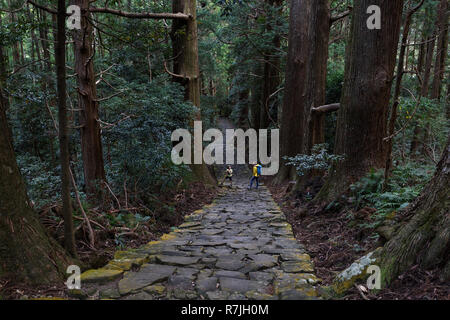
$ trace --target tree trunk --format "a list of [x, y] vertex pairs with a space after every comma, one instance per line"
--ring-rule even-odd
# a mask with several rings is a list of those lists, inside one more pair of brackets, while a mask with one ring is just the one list
[[[334, 165], [326, 182], [316, 198], [316, 200], [328, 202], [333, 200], [346, 191], [349, 185], [362, 177], [372, 168], [383, 168], [386, 160], [386, 144], [383, 140], [387, 131], [387, 116], [391, 87], [396, 59], [396, 51], [398, 44], [402, 13], [403, 1], [399, 0], [381, 1], [362, 0], [355, 3], [352, 13], [352, 20], [350, 41], [347, 47], [345, 75], [341, 104], [338, 114], [335, 149], [334, 153], [344, 155], [344, 160]], [[366, 10], [371, 5], [378, 5], [381, 9], [381, 30], [371, 30], [367, 28], [366, 21], [368, 17]]]
[[251, 125], [252, 129], [259, 130], [261, 127], [260, 123], [261, 121], [262, 104], [263, 82], [259, 76], [264, 73], [264, 67], [262, 63], [256, 61], [256, 65], [253, 72], [256, 76], [251, 80], [250, 99], [249, 103], [250, 103]]
[[76, 256], [76, 250], [74, 232], [71, 201], [70, 190], [70, 173], [68, 135], [66, 99], [66, 53], [65, 44], [66, 40], [65, 27], [66, 11], [65, 0], [58, 0], [57, 35], [57, 42], [55, 46], [55, 57], [57, 72], [57, 85], [58, 107], [60, 153], [62, 202], [63, 204], [62, 211], [64, 219], [64, 230], [65, 248], [72, 256]]
[[[387, 135], [389, 137], [393, 136], [395, 128], [395, 123], [397, 119], [397, 114], [402, 81], [404, 73], [404, 67], [406, 48], [413, 14], [421, 7], [425, 0], [422, 0], [419, 4], [410, 10], [407, 14], [405, 20], [400, 48], [399, 59], [398, 57], [397, 74], [393, 100], [394, 102], [391, 111], [389, 122]], [[392, 153], [393, 141], [394, 137], [387, 140], [387, 154], [385, 167], [385, 171], [384, 178], [385, 176], [384, 186], [386, 186], [391, 172], [392, 164]]]
[[[262, 102], [261, 107], [260, 120], [259, 124], [260, 128], [267, 128], [270, 124], [270, 103], [273, 98], [271, 96], [277, 89], [280, 84], [280, 59], [276, 50], [267, 51], [264, 58], [265, 59], [264, 66], [264, 82]], [[284, 0], [266, 0], [267, 4], [277, 10], [277, 14], [281, 14], [281, 6]], [[272, 23], [276, 19], [271, 13], [266, 18], [268, 22], [266, 25], [266, 30], [270, 33], [273, 29]], [[280, 35], [276, 34], [272, 40], [274, 48], [279, 49], [281, 46], [281, 40]]]
[[433, 27], [427, 26], [425, 31], [427, 35], [426, 40], [424, 58], [425, 59], [424, 66], [422, 81], [421, 94], [422, 97], [427, 97], [429, 92], [429, 82], [431, 74], [432, 63], [435, 44], [436, 40], [435, 41], [436, 35], [436, 30], [433, 30]]
[[[0, 214], [0, 277], [11, 279], [16, 283], [40, 284], [45, 283], [50, 283], [63, 280], [63, 274], [69, 262], [63, 249], [53, 240], [49, 238], [40, 223], [37, 215], [30, 207], [26, 189], [17, 164], [11, 140], [11, 132], [7, 122], [5, 111], [7, 100], [3, 95], [2, 83], [0, 83]], [[3, 47], [0, 47], [1, 66], [4, 67]], [[1, 75], [5, 71], [0, 70]]]
[[46, 70], [48, 73], [51, 69], [51, 63], [50, 56], [49, 43], [48, 30], [47, 26], [45, 26], [46, 21], [46, 17], [44, 12], [41, 10], [38, 11], [38, 16], [40, 16], [39, 34], [41, 39], [41, 44], [43, 52], [43, 56], [45, 60]]
[[[196, 0], [176, 0], [172, 2], [173, 13], [181, 12], [191, 16], [187, 21], [179, 19], [173, 20], [172, 35], [174, 63], [174, 73], [183, 76], [181, 82], [185, 87], [185, 99], [192, 102], [192, 104], [199, 108], [199, 111], [192, 120], [201, 120], [200, 103], [200, 73], [198, 55], [198, 35], [196, 15]], [[201, 181], [208, 184], [217, 184], [205, 163], [201, 164], [192, 164], [191, 168], [195, 176]]]
[[101, 135], [99, 119], [99, 104], [97, 100], [97, 96], [93, 60], [94, 55], [93, 38], [93, 27], [88, 21], [88, 16], [89, 0], [73, 0], [73, 4], [77, 5], [82, 9], [81, 30], [74, 30], [73, 34], [74, 42], [75, 70], [77, 77], [80, 115], [81, 135], [81, 146], [86, 190], [89, 195], [94, 196], [98, 199], [101, 198], [102, 182], [106, 180], [104, 166]]
[[[13, 65], [13, 69], [15, 72], [20, 65], [21, 65], [21, 61], [19, 43], [20, 42], [16, 41], [12, 44], [12, 51]], [[15, 24], [16, 20], [16, 15], [13, 11], [10, 14], [10, 22]], [[16, 8], [15, 4], [12, 0], [8, 0], [9, 8]]]
[[437, 30], [439, 35], [438, 38], [436, 58], [435, 62], [434, 71], [434, 75], [431, 96], [432, 99], [440, 99], [441, 92], [442, 82], [444, 76], [445, 70], [448, 45], [448, 20], [449, 16], [448, 9], [448, 0], [441, 0], [438, 9]]
[[[280, 145], [282, 157], [287, 156], [291, 157], [303, 153], [308, 153], [314, 144], [324, 143], [324, 113], [312, 114], [311, 109], [325, 104], [326, 69], [328, 56], [328, 46], [330, 30], [330, 15], [328, 1], [324, 0], [293, 0], [291, 4], [291, 8], [288, 55], [287, 60], [285, 88], [281, 122], [281, 133]], [[275, 182], [279, 182], [295, 177], [295, 171], [293, 167], [286, 167], [282, 159], [280, 170]]]
[[446, 146], [433, 178], [424, 189], [417, 199], [406, 209], [402, 216], [409, 219], [398, 231], [394, 237], [385, 244], [381, 255], [380, 264], [382, 271], [382, 283], [387, 286], [396, 276], [404, 272], [414, 264], [418, 264], [425, 268], [439, 267], [443, 269], [441, 276], [443, 281], [450, 281], [450, 215], [449, 211], [450, 203], [449, 193], [450, 169], [450, 135]]

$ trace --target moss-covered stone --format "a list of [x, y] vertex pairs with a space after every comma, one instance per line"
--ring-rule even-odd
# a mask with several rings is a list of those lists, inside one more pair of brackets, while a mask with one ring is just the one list
[[146, 258], [147, 256], [148, 255], [142, 252], [138, 252], [134, 250], [127, 250], [125, 251], [117, 251], [114, 255], [114, 259], [119, 260], [127, 259], [131, 259]]
[[335, 291], [337, 295], [341, 295], [344, 293], [356, 283], [356, 281], [365, 279], [370, 275], [367, 272], [367, 268], [371, 265], [376, 264], [378, 259], [381, 248], [378, 248], [376, 251], [368, 253], [368, 254], [357, 260], [351, 265], [337, 276], [334, 281], [332, 285], [333, 290]]
[[89, 297], [88, 294], [80, 289], [69, 289], [67, 292], [68, 296], [72, 298], [79, 299], [83, 300], [88, 298]]
[[116, 299], [120, 298], [120, 296], [118, 288], [114, 287], [115, 288], [108, 288], [100, 290], [99, 294], [99, 298], [102, 299]]
[[105, 282], [112, 281], [119, 278], [122, 274], [124, 270], [120, 270], [106, 269], [103, 268], [99, 269], [95, 269], [89, 270], [81, 274], [81, 283]]
[[160, 296], [164, 294], [165, 292], [165, 287], [161, 285], [150, 285], [152, 286], [148, 286], [143, 289], [146, 292], [153, 295], [158, 295]]
[[301, 273], [314, 272], [314, 268], [312, 262], [310, 261], [286, 261], [281, 264], [281, 268], [286, 272], [291, 273]]
[[163, 234], [161, 237], [161, 241], [165, 241], [172, 240], [176, 238], [176, 235], [172, 233], [168, 233], [170, 234]]

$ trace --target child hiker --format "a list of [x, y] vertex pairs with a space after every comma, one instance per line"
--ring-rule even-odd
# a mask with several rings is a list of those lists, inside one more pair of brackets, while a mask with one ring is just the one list
[[233, 171], [230, 165], [228, 165], [226, 170], [225, 175], [221, 183], [222, 186], [225, 181], [226, 180], [230, 180], [230, 186], [232, 186], [232, 181]]
[[259, 176], [261, 175], [261, 171], [262, 167], [256, 162], [254, 162], [253, 165], [253, 170], [252, 168], [253, 174], [250, 180], [250, 184], [248, 189], [250, 190], [252, 187], [254, 181], [256, 181], [256, 189], [258, 189], [259, 185]]

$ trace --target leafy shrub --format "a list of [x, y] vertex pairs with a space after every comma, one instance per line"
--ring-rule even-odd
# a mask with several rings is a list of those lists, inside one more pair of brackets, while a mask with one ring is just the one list
[[392, 177], [383, 191], [384, 177], [384, 170], [372, 171], [367, 175], [354, 184], [350, 186], [351, 193], [355, 200], [354, 206], [356, 210], [366, 206], [372, 207], [378, 209], [373, 217], [374, 223], [365, 226], [371, 227], [375, 227], [388, 217], [395, 215], [397, 211], [405, 208], [419, 195], [425, 184], [431, 177], [434, 169], [430, 166], [421, 166], [412, 162], [396, 168], [392, 171]]
[[133, 84], [128, 86], [130, 90], [125, 98], [121, 97], [110, 101], [108, 106], [104, 107], [106, 113], [110, 113], [115, 117], [110, 122], [116, 122], [125, 119], [117, 125], [104, 132], [105, 146], [108, 152], [106, 164], [108, 176], [108, 180], [113, 182], [113, 186], [120, 190], [125, 180], [131, 181], [136, 184], [140, 190], [165, 190], [172, 187], [184, 175], [188, 174], [189, 170], [187, 166], [178, 166], [173, 164], [171, 160], [171, 151], [172, 147], [171, 134], [177, 128], [189, 128], [189, 121], [197, 109], [189, 103], [184, 102], [183, 92], [177, 83], [160, 81], [156, 79], [150, 84]]
[[33, 201], [35, 206], [38, 208], [53, 202], [59, 201], [60, 197], [60, 184], [61, 186], [59, 171], [60, 166], [50, 169], [48, 168], [45, 163], [41, 161], [38, 157], [26, 155], [17, 155], [17, 162], [27, 186], [28, 195], [31, 201]]
[[345, 158], [340, 155], [329, 154], [327, 150], [328, 146], [327, 144], [318, 144], [313, 147], [311, 151], [311, 155], [301, 154], [297, 155], [294, 157], [284, 157], [284, 159], [289, 161], [285, 164], [294, 166], [299, 176], [303, 176], [308, 172], [312, 170], [327, 170], [335, 162], [341, 161]]

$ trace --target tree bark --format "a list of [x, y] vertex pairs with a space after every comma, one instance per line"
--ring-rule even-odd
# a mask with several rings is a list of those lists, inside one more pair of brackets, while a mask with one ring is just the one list
[[46, 21], [46, 17], [43, 11], [42, 10], [38, 10], [38, 16], [40, 16], [40, 19], [39, 19], [41, 23], [39, 27], [39, 32], [41, 40], [41, 44], [43, 52], [43, 56], [45, 60], [46, 70], [48, 73], [51, 69], [50, 51], [49, 46], [48, 28], [45, 25]]
[[431, 268], [438, 267], [442, 269], [441, 277], [443, 281], [450, 281], [450, 215], [449, 211], [450, 203], [449, 193], [450, 169], [450, 135], [434, 176], [419, 196], [405, 211], [402, 215], [407, 221], [398, 230], [393, 238], [387, 242], [383, 249], [380, 261], [382, 281], [384, 285], [388, 285], [396, 276], [404, 272], [414, 264], [418, 264], [425, 268]]
[[[325, 101], [326, 70], [328, 55], [328, 46], [331, 21], [328, 0], [293, 0], [291, 4], [288, 58], [287, 56], [286, 80], [281, 122], [281, 133], [280, 145], [282, 157], [287, 156], [291, 157], [303, 153], [308, 153], [314, 144], [323, 143], [324, 139], [324, 113], [312, 113], [312, 108], [324, 105]], [[281, 182], [295, 177], [295, 168], [286, 166], [283, 159], [275, 182]]]
[[251, 127], [256, 130], [262, 128], [260, 123], [261, 121], [261, 112], [263, 111], [261, 106], [263, 105], [262, 99], [263, 87], [263, 82], [259, 76], [259, 75], [263, 74], [264, 70], [264, 65], [257, 61], [253, 71], [256, 76], [251, 80], [250, 99], [249, 104], [250, 102], [251, 123]]
[[441, 0], [438, 9], [437, 30], [439, 35], [438, 39], [436, 57], [434, 69], [434, 75], [432, 87], [431, 98], [439, 100], [441, 95], [442, 83], [445, 71], [445, 65], [446, 59], [448, 52], [448, 20], [449, 16], [448, 9], [448, 0]]
[[[276, 50], [267, 51], [264, 58], [265, 59], [264, 66], [264, 83], [260, 117], [259, 124], [260, 128], [267, 128], [270, 124], [270, 97], [277, 89], [281, 81], [279, 69], [280, 69], [280, 59]], [[267, 4], [275, 9], [281, 15], [281, 6], [284, 0], [266, 0]], [[269, 21], [266, 25], [266, 30], [269, 32], [273, 30], [272, 24], [274, 19], [276, 19], [271, 13], [265, 18]], [[272, 41], [274, 48], [279, 49], [281, 46], [281, 39], [280, 35], [276, 34]]]
[[[200, 101], [200, 73], [198, 55], [198, 35], [196, 15], [196, 0], [176, 0], [172, 2], [173, 13], [182, 13], [190, 18], [186, 20], [182, 19], [173, 20], [172, 35], [174, 63], [174, 73], [183, 77], [178, 79], [185, 87], [185, 100], [191, 101], [193, 105], [199, 108], [199, 110], [191, 121], [197, 120], [201, 120]], [[191, 165], [191, 169], [196, 177], [201, 181], [208, 184], [216, 184], [216, 182], [205, 163], [201, 164], [195, 164]]]
[[75, 242], [70, 191], [70, 173], [68, 135], [66, 100], [66, 51], [65, 47], [66, 37], [65, 33], [66, 11], [65, 0], [58, 0], [57, 35], [57, 42], [55, 46], [55, 58], [56, 62], [58, 107], [59, 129], [60, 158], [61, 168], [61, 172], [62, 208], [62, 212], [64, 219], [64, 230], [65, 248], [72, 256], [77, 257]]
[[427, 26], [425, 31], [427, 35], [426, 40], [424, 58], [425, 59], [424, 66], [424, 70], [422, 79], [421, 96], [423, 97], [427, 97], [429, 92], [429, 85], [431, 73], [432, 63], [434, 50], [436, 39], [436, 30], [429, 26]]
[[[63, 273], [70, 262], [66, 256], [64, 250], [53, 240], [49, 238], [39, 221], [35, 212], [31, 209], [23, 180], [17, 165], [11, 139], [11, 132], [6, 117], [7, 100], [3, 95], [2, 83], [0, 83], [0, 277], [11, 279], [16, 283], [41, 284], [54, 282], [63, 280]], [[1, 66], [4, 67], [4, 60], [3, 49], [0, 45]]]
[[81, 146], [86, 190], [89, 195], [101, 199], [102, 182], [106, 180], [103, 156], [101, 135], [99, 119], [99, 102], [97, 101], [97, 95], [93, 60], [95, 52], [93, 45], [93, 27], [88, 21], [88, 16], [89, 0], [73, 0], [73, 4], [77, 5], [82, 9], [81, 30], [74, 30], [73, 34], [74, 42], [75, 70], [77, 77], [80, 116], [81, 134]]
[[[347, 47], [345, 75], [341, 104], [338, 114], [335, 149], [334, 153], [344, 155], [345, 159], [332, 167], [329, 177], [315, 200], [327, 202], [333, 200], [346, 191], [349, 185], [362, 177], [372, 168], [383, 168], [386, 160], [386, 144], [383, 140], [387, 131], [387, 115], [399, 36], [403, 4], [402, 0], [378, 1], [363, 0], [355, 2], [352, 12], [352, 19], [350, 41]], [[367, 28], [366, 22], [368, 17], [366, 10], [371, 5], [378, 5], [381, 9], [381, 30], [371, 30]]]
[[[405, 20], [400, 48], [399, 59], [398, 57], [397, 74], [393, 100], [394, 102], [391, 111], [388, 128], [387, 136], [390, 137], [394, 134], [395, 127], [395, 123], [397, 119], [397, 114], [402, 81], [404, 73], [404, 68], [405, 56], [408, 38], [413, 14], [423, 5], [424, 1], [425, 0], [421, 0], [421, 2], [407, 13]], [[385, 176], [384, 186], [386, 186], [391, 172], [392, 164], [392, 155], [393, 137], [387, 140], [387, 148], [385, 169], [384, 178]]]

